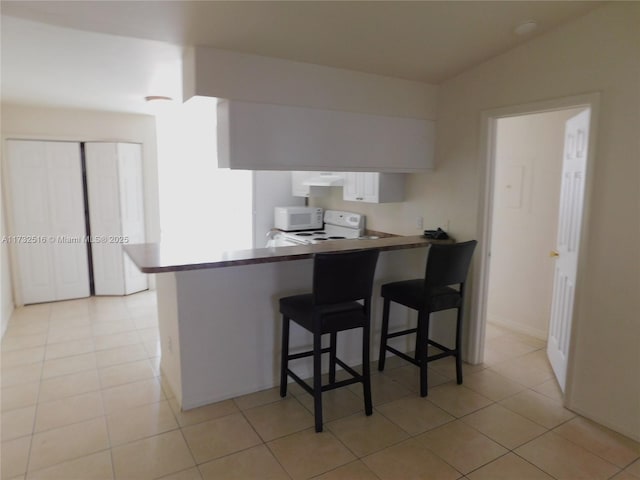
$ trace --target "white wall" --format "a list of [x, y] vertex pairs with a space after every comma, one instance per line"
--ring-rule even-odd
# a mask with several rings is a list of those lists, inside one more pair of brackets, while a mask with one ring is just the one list
[[564, 140], [565, 121], [578, 113], [579, 109], [566, 110], [498, 119], [497, 124], [495, 159], [494, 190], [490, 268], [490, 280], [487, 304], [487, 320], [496, 324], [506, 326], [517, 331], [546, 340], [548, 329], [553, 279], [554, 260], [548, 253], [556, 248], [557, 226]]
[[[370, 207], [369, 224], [383, 230], [401, 233], [411, 230], [407, 214], [385, 219], [388, 212], [423, 212], [426, 225], [437, 225], [444, 216], [450, 221], [450, 230], [457, 239], [479, 238], [480, 232], [479, 205], [482, 201], [486, 167], [481, 150], [481, 111], [592, 92], [601, 92], [593, 176], [594, 180], [586, 242], [582, 244], [588, 259], [587, 268], [580, 273], [580, 293], [577, 308], [568, 386], [568, 404], [570, 408], [631, 437], [640, 439], [640, 347], [640, 274], [640, 193], [640, 145], [638, 138], [640, 119], [640, 54], [640, 4], [635, 2], [612, 2], [439, 85], [438, 101], [436, 169], [433, 173], [410, 176], [407, 200], [409, 205], [402, 207]], [[355, 212], [362, 204], [353, 204]], [[328, 206], [340, 204], [330, 200]], [[477, 277], [471, 288], [476, 290]]]
[[640, 379], [638, 375], [640, 326], [638, 313], [640, 309], [640, 261], [639, 166], [640, 146], [638, 142], [640, 93], [639, 85], [640, 3], [615, 2], [594, 10], [581, 18], [489, 61], [442, 85], [439, 98], [438, 141], [438, 165], [454, 180], [451, 191], [439, 197], [439, 203], [450, 205], [453, 232], [462, 239], [479, 235], [478, 204], [481, 198], [485, 169], [480, 151], [480, 112], [484, 110], [589, 92], [601, 92], [601, 104], [593, 163], [593, 186], [586, 243], [582, 245], [588, 260], [586, 267], [580, 274], [568, 387], [568, 404], [570, 408], [627, 435], [640, 439]]
[[[7, 243], [1, 243], [0, 246], [0, 337], [2, 337], [8, 325], [9, 320], [14, 309], [9, 254], [9, 248]], [[5, 217], [4, 213], [5, 203], [3, 199], [2, 182], [0, 182], [0, 236], [4, 237], [6, 234]]]
[[435, 118], [437, 87], [418, 82], [311, 64], [254, 55], [244, 54], [203, 47], [196, 47], [186, 51], [183, 66], [184, 100], [197, 95], [287, 105], [292, 105], [396, 116], [431, 119]]
[[[146, 237], [149, 242], [157, 241], [159, 237], [159, 224], [155, 120], [152, 116], [71, 109], [49, 108], [8, 104], [1, 104], [1, 126], [2, 152], [5, 156], [5, 144], [7, 139], [30, 139], [84, 141], [115, 141], [142, 143], [144, 176]], [[2, 266], [4, 279], [6, 265], [3, 258]], [[3, 286], [3, 305], [5, 305], [5, 290]], [[152, 287], [154, 281], [150, 278]]]
[[267, 234], [274, 226], [274, 206], [300, 206], [304, 205], [304, 199], [301, 197], [293, 197], [292, 192], [291, 173], [280, 171], [253, 171], [253, 248], [262, 248], [266, 246], [267, 242]]
[[[251, 248], [253, 244], [252, 197], [252, 171], [218, 169], [216, 142], [216, 98], [196, 97], [183, 104], [173, 106], [157, 115], [159, 196], [161, 217], [161, 241], [183, 249], [186, 243], [206, 244], [211, 248], [227, 250]], [[231, 229], [235, 235], [228, 234]]]

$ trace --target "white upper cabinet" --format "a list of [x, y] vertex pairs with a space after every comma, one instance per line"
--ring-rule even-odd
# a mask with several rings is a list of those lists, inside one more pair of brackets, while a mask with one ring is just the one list
[[347, 201], [356, 201], [370, 203], [385, 203], [400, 202], [404, 201], [405, 181], [405, 174], [400, 174], [369, 172], [350, 172], [345, 174], [345, 178], [343, 190], [343, 199]]
[[236, 169], [265, 170], [304, 170], [403, 172], [422, 172], [430, 170], [433, 166], [434, 122], [422, 119], [364, 114], [340, 111], [236, 101], [232, 100], [221, 100], [218, 104], [218, 166]]
[[311, 187], [308, 185], [303, 184], [307, 179], [320, 174], [320, 171], [291, 171], [291, 184], [292, 196], [297, 197], [309, 197], [310, 195]]
[[291, 171], [292, 196], [297, 197], [324, 197], [329, 195], [329, 187], [336, 186], [342, 186], [344, 181], [344, 172], [301, 171]]

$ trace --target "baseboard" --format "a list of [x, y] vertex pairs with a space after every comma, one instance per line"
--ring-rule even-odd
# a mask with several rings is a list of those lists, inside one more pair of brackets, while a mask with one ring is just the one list
[[546, 341], [548, 336], [548, 332], [534, 328], [518, 323], [489, 314], [487, 314], [487, 322], [498, 326], [507, 328], [518, 333], [524, 334], [538, 339]]
[[579, 408], [575, 408], [573, 405], [569, 404], [565, 407], [573, 412], [586, 418], [602, 426], [612, 430], [637, 442], [640, 442], [640, 432], [636, 431], [632, 431], [624, 427], [619, 425], [615, 425], [608, 421], [600, 417], [591, 415], [590, 413], [584, 411]]

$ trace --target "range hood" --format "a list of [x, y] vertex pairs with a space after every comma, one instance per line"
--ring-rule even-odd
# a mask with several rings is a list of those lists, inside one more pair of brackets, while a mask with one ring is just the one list
[[308, 186], [328, 187], [333, 186], [343, 186], [344, 182], [344, 178], [342, 175], [331, 172], [323, 172], [306, 179], [302, 182], [303, 185]]

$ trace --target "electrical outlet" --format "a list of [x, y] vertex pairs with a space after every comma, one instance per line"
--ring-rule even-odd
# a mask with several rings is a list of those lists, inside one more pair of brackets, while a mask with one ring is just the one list
[[424, 222], [423, 221], [423, 217], [421, 216], [419, 216], [415, 218], [415, 227], [420, 230], [422, 230]]
[[167, 349], [169, 353], [173, 353], [172, 338], [170, 337], [168, 337], [167, 344]]

